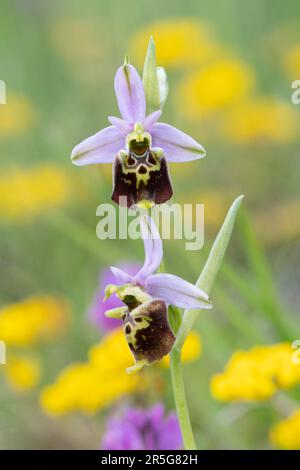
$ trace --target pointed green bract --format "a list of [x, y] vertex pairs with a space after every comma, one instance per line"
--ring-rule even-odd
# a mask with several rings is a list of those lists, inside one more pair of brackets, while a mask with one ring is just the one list
[[[236, 198], [229, 210], [222, 226], [215, 240], [205, 265], [197, 281], [196, 286], [200, 288], [208, 294], [210, 293], [214, 282], [220, 268], [229, 243], [234, 226], [239, 207], [244, 196], [242, 195]], [[177, 349], [181, 349], [187, 336], [194, 324], [197, 318], [197, 310], [185, 310], [180, 328], [178, 332], [177, 339], [174, 346]]]
[[143, 84], [145, 92], [147, 104], [147, 109], [149, 113], [160, 108], [160, 100], [159, 85], [157, 71], [156, 60], [155, 45], [154, 41], [152, 37], [150, 37], [143, 70]]

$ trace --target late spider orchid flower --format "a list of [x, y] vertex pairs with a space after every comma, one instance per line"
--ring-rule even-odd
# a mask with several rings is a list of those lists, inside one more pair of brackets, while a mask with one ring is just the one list
[[160, 204], [170, 199], [172, 195], [172, 188], [168, 172], [167, 162], [185, 162], [205, 157], [205, 149], [191, 137], [171, 125], [157, 122], [161, 114], [160, 109], [146, 116], [146, 99], [142, 81], [136, 69], [131, 64], [125, 64], [117, 70], [114, 85], [119, 108], [122, 119], [117, 117], [108, 117], [109, 121], [112, 125], [103, 129], [79, 144], [72, 151], [71, 158], [74, 164], [79, 166], [91, 164], [114, 163], [114, 177], [112, 198], [116, 203], [124, 204], [125, 199], [128, 207], [145, 200]]
[[177, 276], [165, 273], [154, 273], [161, 263], [163, 255], [162, 242], [155, 224], [151, 217], [142, 216], [140, 223], [145, 252], [145, 261], [141, 269], [133, 276], [117, 267], [111, 267], [112, 272], [121, 285], [107, 285], [106, 290], [106, 296], [108, 297], [115, 292], [126, 306], [107, 311], [104, 315], [123, 319], [123, 327], [128, 344], [136, 360], [136, 364], [130, 371], [137, 370], [144, 365], [160, 360], [171, 351], [175, 338], [168, 321], [168, 305], [173, 305], [181, 308], [196, 309], [210, 309], [212, 305], [207, 294], [199, 288]]

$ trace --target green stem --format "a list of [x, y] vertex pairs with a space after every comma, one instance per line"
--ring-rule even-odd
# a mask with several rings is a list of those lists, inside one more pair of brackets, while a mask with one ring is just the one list
[[170, 364], [172, 381], [173, 391], [175, 402], [177, 414], [180, 426], [185, 450], [196, 450], [196, 446], [192, 429], [187, 404], [183, 376], [181, 358], [181, 351], [175, 348], [174, 347], [170, 355]]

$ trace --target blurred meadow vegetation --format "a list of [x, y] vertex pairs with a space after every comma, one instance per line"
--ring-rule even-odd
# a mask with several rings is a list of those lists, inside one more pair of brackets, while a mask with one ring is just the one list
[[300, 4], [295, 0], [269, 2], [265, 0], [188, 1], [102, 0], [63, 2], [56, 0], [3, 0], [0, 7], [0, 77], [7, 85], [7, 105], [0, 105], [0, 264], [0, 339], [7, 343], [7, 365], [0, 365], [0, 449], [18, 449], [99, 448], [106, 418], [111, 411], [128, 403], [146, 407], [161, 399], [169, 410], [174, 408], [167, 365], [157, 365], [129, 378], [123, 373], [129, 359], [119, 331], [106, 335], [88, 321], [87, 312], [98, 286], [99, 273], [109, 265], [127, 261], [143, 262], [142, 242], [110, 240], [101, 241], [96, 238], [96, 207], [111, 200], [111, 166], [76, 168], [70, 163], [70, 153], [75, 144], [107, 125], [107, 115], [119, 115], [113, 88], [114, 73], [127, 52], [132, 63], [141, 71], [148, 39], [152, 34], [156, 42], [157, 62], [167, 69], [170, 91], [162, 120], [183, 129], [202, 143], [207, 151], [207, 158], [184, 165], [169, 165], [174, 187], [173, 203], [205, 203], [205, 247], [198, 253], [184, 250], [184, 240], [164, 241], [166, 269], [191, 281], [196, 280], [212, 242], [234, 197], [242, 192], [246, 197], [223, 268], [212, 296], [214, 309], [200, 314], [186, 354], [185, 375], [189, 406], [199, 448], [300, 448], [300, 367], [291, 363], [291, 342], [300, 338], [299, 318], [300, 246], [299, 137], [300, 109], [291, 103], [291, 82], [300, 78]]

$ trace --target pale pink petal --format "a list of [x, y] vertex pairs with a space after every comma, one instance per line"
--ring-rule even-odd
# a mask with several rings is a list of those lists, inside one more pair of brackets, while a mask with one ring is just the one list
[[118, 69], [115, 78], [115, 91], [121, 116], [130, 123], [140, 122], [144, 121], [146, 109], [146, 100], [142, 81], [136, 69], [131, 64], [125, 64]]
[[134, 277], [129, 274], [121, 269], [116, 267], [111, 266], [110, 269], [113, 274], [117, 280], [119, 282], [122, 284], [126, 284], [134, 282]]
[[118, 129], [113, 126], [110, 126], [103, 129], [94, 135], [89, 137], [76, 146], [73, 150], [71, 156], [72, 161], [75, 165], [79, 166], [91, 164], [112, 163], [119, 151], [125, 147], [125, 139]]
[[200, 309], [208, 309], [212, 307], [212, 305], [207, 294], [199, 288], [175, 275], [162, 273], [159, 273], [148, 276], [146, 284], [146, 290], [151, 296], [163, 299], [170, 304], [181, 308]]
[[150, 131], [152, 127], [160, 117], [162, 113], [162, 111], [160, 110], [156, 110], [158, 111], [155, 111], [149, 115], [144, 119], [143, 126], [145, 130]]
[[168, 124], [162, 123], [155, 123], [151, 130], [152, 142], [152, 146], [162, 148], [168, 162], [185, 162], [203, 158], [205, 155], [205, 151], [201, 144], [188, 135], [176, 128]]
[[108, 119], [109, 122], [113, 125], [125, 136], [133, 130], [133, 125], [124, 120], [117, 117], [111, 116], [109, 116]]

